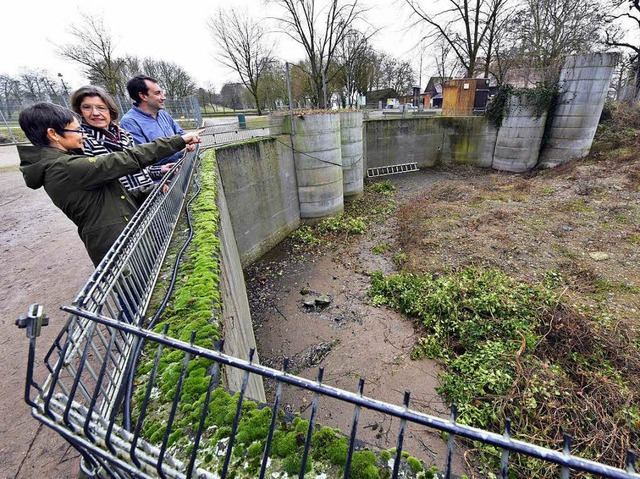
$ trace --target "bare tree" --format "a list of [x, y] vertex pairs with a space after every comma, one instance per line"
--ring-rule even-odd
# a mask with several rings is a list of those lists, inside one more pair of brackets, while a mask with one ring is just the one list
[[[483, 48], [485, 54], [483, 59], [484, 65], [484, 78], [488, 78], [491, 71], [491, 64], [499, 60], [498, 57], [504, 52], [500, 49], [505, 47], [505, 40], [508, 36], [510, 32], [510, 24], [509, 19], [515, 9], [511, 6], [506, 5], [493, 15], [488, 22], [487, 38]], [[505, 61], [501, 64], [505, 67]]]
[[60, 92], [57, 86], [57, 82], [51, 78], [50, 74], [44, 70], [36, 70], [31, 69], [25, 70], [19, 75], [21, 89], [24, 93], [25, 98], [32, 101], [40, 101], [59, 100]]
[[14, 111], [14, 107], [11, 105], [16, 105], [21, 99], [20, 83], [19, 79], [7, 75], [3, 74], [0, 77], [0, 106], [6, 119], [10, 119]]
[[368, 48], [363, 54], [363, 58], [357, 67], [355, 76], [357, 92], [363, 95], [372, 90], [377, 83], [380, 72], [380, 55], [372, 48]]
[[221, 89], [220, 94], [220, 98], [221, 104], [225, 107], [235, 110], [244, 108], [243, 99], [242, 100], [243, 94], [246, 88], [240, 83], [225, 83]]
[[487, 49], [490, 29], [496, 18], [505, 6], [508, 0], [442, 0], [435, 4], [431, 4], [429, 10], [423, 9], [418, 0], [404, 0], [419, 19], [416, 23], [423, 23], [427, 28], [425, 37], [433, 40], [442, 39], [449, 45], [460, 63], [465, 68], [467, 77], [472, 77], [476, 74], [478, 60], [483, 48]]
[[137, 75], [144, 74], [143, 60], [135, 56], [127, 55], [122, 58], [123, 62], [120, 72], [120, 79], [118, 83], [118, 91], [121, 96], [128, 96], [126, 85], [129, 80], [130, 79]]
[[207, 106], [211, 106], [215, 112], [216, 110], [216, 105], [220, 103], [220, 95], [216, 91], [215, 86], [210, 82], [204, 87], [200, 87], [197, 92], [198, 98], [203, 109], [206, 114], [207, 110]]
[[451, 45], [442, 38], [441, 38], [435, 43], [434, 54], [434, 59], [436, 66], [437, 76], [444, 80], [453, 78], [456, 70], [460, 67], [457, 58], [453, 59], [451, 53], [452, 49]]
[[196, 90], [196, 83], [184, 69], [175, 63], [151, 58], [145, 58], [142, 63], [142, 73], [155, 78], [162, 87], [167, 97], [172, 98], [178, 98], [192, 95]]
[[259, 87], [259, 96], [265, 107], [274, 110], [278, 108], [278, 106], [286, 103], [287, 93], [285, 74], [285, 66], [283, 62], [273, 61], [266, 68], [261, 79]]
[[273, 59], [273, 45], [268, 43], [266, 30], [258, 20], [250, 18], [246, 12], [241, 14], [233, 8], [226, 12], [220, 9], [215, 18], [210, 19], [208, 25], [220, 48], [220, 61], [226, 66], [237, 72], [242, 83], [253, 97], [259, 116], [261, 113], [260, 88], [260, 81], [266, 69]]
[[521, 56], [528, 63], [528, 67], [534, 70], [533, 81], [554, 82], [565, 55], [592, 51], [600, 41], [600, 33], [604, 24], [604, 15], [602, 7], [597, 0], [582, 0], [578, 2], [571, 0], [526, 0], [516, 14], [510, 28], [518, 34], [518, 49]]
[[76, 42], [58, 47], [61, 56], [82, 65], [84, 72], [91, 82], [102, 86], [111, 94], [116, 96], [119, 92], [119, 83], [122, 79], [123, 59], [116, 57], [114, 44], [110, 33], [105, 26], [101, 17], [84, 14], [81, 14], [83, 26], [72, 24], [70, 28], [71, 35], [76, 38]]
[[306, 61], [301, 61], [296, 64], [294, 64], [290, 70], [291, 86], [293, 103], [299, 108], [307, 108], [313, 106], [317, 106], [312, 100], [317, 94], [316, 86], [309, 75], [310, 67], [308, 60]]
[[411, 93], [413, 85], [415, 81], [415, 74], [409, 62], [405, 61], [400, 61], [386, 54], [380, 55], [381, 67], [381, 82], [377, 85], [395, 90], [400, 95], [407, 95]]
[[[347, 106], [352, 107], [357, 93], [366, 93], [370, 76], [371, 62], [374, 57], [374, 52], [368, 42], [368, 38], [362, 33], [355, 30], [351, 30], [338, 45], [335, 64], [336, 68], [335, 82], [337, 87], [338, 93], [342, 99], [343, 106]], [[362, 90], [364, 84], [365, 91]]]
[[510, 73], [522, 66], [523, 62], [522, 53], [518, 45], [518, 38], [519, 34], [517, 26], [513, 20], [513, 10], [509, 9], [508, 15], [505, 11], [503, 15], [498, 15], [490, 28], [491, 44], [491, 53], [487, 53], [485, 65], [485, 72], [494, 77], [498, 85], [502, 85], [507, 83]]
[[122, 94], [126, 94], [126, 84], [128, 80], [137, 75], [145, 75], [156, 79], [163, 89], [167, 97], [172, 98], [177, 98], [189, 96], [195, 94], [197, 87], [195, 82], [191, 76], [181, 67], [175, 63], [147, 57], [142, 59], [134, 56], [127, 56], [122, 59], [123, 63], [121, 71], [121, 79], [118, 87]]
[[295, 41], [302, 45], [307, 55], [308, 74], [313, 87], [311, 100], [314, 106], [327, 107], [324, 103], [324, 86], [326, 81], [330, 80], [330, 72], [338, 47], [353, 28], [364, 12], [358, 5], [358, 0], [351, 0], [351, 3], [345, 3], [341, 0], [327, 0], [325, 7], [316, 9], [316, 0], [271, 0], [271, 2], [281, 6], [285, 11], [284, 17], [280, 19], [283, 32]]
[[626, 29], [621, 26], [620, 21], [629, 21], [631, 30], [635, 30], [636, 36], [640, 28], [640, 0], [614, 0], [612, 12], [606, 16], [606, 22], [607, 26], [604, 30], [605, 37], [604, 41], [606, 45], [611, 46], [624, 48], [630, 51], [628, 60], [630, 71], [632, 71], [633, 82], [635, 90], [634, 99], [640, 95], [640, 45], [632, 42], [626, 38]]

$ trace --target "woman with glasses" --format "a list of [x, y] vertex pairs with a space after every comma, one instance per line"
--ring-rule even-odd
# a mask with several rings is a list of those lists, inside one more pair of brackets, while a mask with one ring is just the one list
[[85, 134], [76, 115], [71, 110], [54, 104], [41, 102], [26, 108], [19, 114], [19, 124], [33, 146], [19, 145], [20, 168], [27, 186], [33, 189], [43, 187], [55, 205], [63, 211], [78, 227], [78, 232], [95, 266], [101, 261], [138, 208], [131, 195], [118, 180], [122, 176], [137, 172], [158, 160], [183, 149], [190, 144], [201, 143], [197, 132], [158, 139], [149, 143], [93, 157], [83, 153]]
[[[71, 108], [81, 116], [81, 125], [86, 133], [84, 141], [84, 151], [87, 156], [95, 156], [111, 152], [122, 151], [135, 145], [132, 135], [118, 126], [119, 111], [113, 98], [102, 88], [95, 86], [83, 86], [71, 94]], [[151, 166], [140, 171], [121, 177], [120, 181], [140, 205], [154, 186], [174, 164], [159, 166]]]

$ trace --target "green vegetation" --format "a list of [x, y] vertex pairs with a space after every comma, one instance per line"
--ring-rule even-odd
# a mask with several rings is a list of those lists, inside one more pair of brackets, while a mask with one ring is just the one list
[[262, 128], [269, 127], [269, 117], [264, 115], [260, 116], [247, 116], [246, 119], [247, 124], [247, 128]]
[[320, 232], [326, 232], [350, 234], [362, 234], [366, 231], [367, 223], [367, 217], [352, 217], [345, 215], [337, 215], [332, 217], [331, 217], [324, 220], [317, 225]]
[[13, 143], [15, 137], [16, 142], [21, 142], [23, 143], [28, 141], [24, 133], [20, 128], [16, 122], [15, 124], [10, 124], [11, 131], [6, 126], [0, 125], [0, 144], [5, 143]]
[[[138, 365], [137, 384], [149, 384], [153, 378], [153, 387], [142, 428], [142, 436], [154, 445], [162, 444], [166, 436], [170, 454], [186, 462], [193, 447], [194, 432], [202, 419], [208, 391], [212, 387], [207, 413], [204, 417], [204, 435], [199, 446], [199, 467], [217, 473], [221, 472], [226, 447], [238, 406], [239, 394], [231, 395], [214, 382], [216, 366], [212, 361], [197, 357], [187, 359], [184, 352], [167, 347], [162, 350], [156, 372], [154, 366], [158, 346], [149, 342], [145, 345], [142, 362]], [[222, 306], [219, 290], [219, 272], [220, 244], [218, 239], [219, 215], [216, 205], [217, 181], [215, 174], [215, 155], [212, 150], [204, 157], [200, 174], [202, 189], [191, 207], [194, 236], [179, 266], [178, 282], [159, 323], [154, 326], [155, 332], [162, 332], [168, 324], [168, 335], [188, 342], [195, 330], [193, 343], [211, 350], [222, 336], [221, 313]], [[241, 413], [230, 463], [230, 478], [252, 478], [258, 476], [272, 418], [272, 409], [246, 399], [242, 402]], [[298, 475], [309, 423], [297, 415], [292, 420], [279, 411], [270, 454], [269, 473], [287, 473], [291, 478]], [[330, 477], [343, 477], [348, 451], [348, 438], [338, 430], [316, 424], [311, 437], [311, 452], [305, 471]], [[352, 456], [351, 477], [363, 479], [377, 479], [391, 475], [386, 452], [359, 448]], [[359, 225], [357, 218], [346, 217], [327, 222], [318, 230], [330, 234]], [[134, 424], [141, 412], [147, 387], [138, 387], [134, 394]], [[168, 425], [169, 411], [176, 396], [183, 371], [184, 376], [174, 423]], [[415, 474], [424, 468], [417, 459], [407, 456], [402, 466]]]
[[[217, 235], [219, 215], [215, 201], [217, 193], [217, 180], [215, 176], [214, 155], [210, 152], [203, 161], [201, 173], [202, 190], [192, 205], [194, 236], [179, 268], [179, 280], [161, 319], [154, 327], [154, 331], [161, 333], [168, 324], [167, 335], [185, 341], [189, 341], [195, 330], [194, 344], [212, 349], [215, 341], [220, 340], [222, 327], [220, 323], [221, 300], [219, 290], [219, 263], [220, 245]], [[143, 431], [145, 438], [155, 443], [161, 441], [165, 433], [163, 413], [174, 398], [185, 355], [180, 351], [165, 349], [158, 363], [155, 382], [158, 393], [150, 403], [149, 410], [158, 416], [157, 420], [146, 421]], [[180, 399], [186, 404], [176, 419], [175, 432], [191, 425], [190, 408], [204, 397], [209, 384], [212, 361], [197, 357], [189, 362]], [[147, 342], [144, 355], [147, 359], [139, 364], [137, 376], [140, 380], [149, 381], [155, 358], [155, 345]], [[146, 390], [138, 387], [134, 397], [134, 412], [139, 413]], [[170, 438], [170, 446], [182, 435], [174, 433]]]
[[[340, 241], [348, 240], [355, 235], [361, 235], [366, 233], [369, 225], [374, 221], [378, 221], [394, 212], [397, 205], [393, 199], [395, 186], [387, 180], [369, 184], [365, 186], [363, 196], [345, 205], [344, 213], [321, 221], [314, 224], [304, 224], [290, 236], [295, 250], [305, 250], [319, 246], [327, 246]], [[384, 246], [380, 246], [374, 253], [381, 254]]]
[[373, 247], [372, 250], [373, 253], [379, 255], [389, 251], [389, 250], [391, 246], [390, 244], [386, 242], [382, 242]]
[[[438, 358], [445, 368], [438, 391], [448, 403], [458, 403], [459, 422], [495, 431], [503, 429], [506, 418], [512, 419], [512, 429], [517, 436], [555, 448], [561, 443], [563, 427], [570, 426], [570, 431], [580, 431], [580, 454], [606, 462], [612, 459], [605, 450], [621, 451], [637, 440], [639, 432], [637, 397], [640, 391], [632, 373], [640, 371], [639, 351], [626, 342], [622, 335], [606, 334], [600, 317], [587, 318], [565, 305], [553, 288], [563, 285], [563, 278], [558, 272], [549, 272], [541, 285], [515, 281], [503, 273], [488, 268], [468, 268], [437, 276], [404, 274], [384, 276], [380, 273], [373, 273], [370, 294], [375, 305], [385, 304], [400, 311], [424, 325], [429, 334], [419, 339], [412, 358]], [[517, 456], [510, 467], [516, 477], [555, 477], [555, 468], [535, 460]], [[474, 444], [487, 471], [495, 468], [501, 453], [488, 445]], [[604, 290], [623, 287], [617, 285], [603, 285]]]
[[406, 263], [407, 261], [407, 255], [404, 251], [400, 251], [395, 253], [394, 253], [392, 257], [392, 261], [394, 264], [398, 269], [402, 269]]
[[534, 88], [515, 88], [509, 85], [502, 85], [487, 107], [485, 114], [491, 123], [497, 128], [501, 127], [505, 118], [508, 114], [509, 103], [512, 98], [518, 98], [520, 102], [520, 108], [526, 107], [531, 110], [535, 117], [540, 117], [550, 111], [557, 94], [557, 85], [554, 84], [550, 86], [546, 85], [539, 85]]
[[319, 245], [321, 241], [314, 233], [314, 228], [308, 225], [303, 225], [292, 233], [290, 237], [294, 243], [294, 246], [299, 249], [304, 245], [311, 246]]

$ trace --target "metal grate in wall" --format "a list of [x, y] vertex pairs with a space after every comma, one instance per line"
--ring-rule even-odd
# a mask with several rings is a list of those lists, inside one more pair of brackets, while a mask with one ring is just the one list
[[371, 168], [367, 169], [367, 177], [374, 177], [395, 174], [404, 173], [418, 170], [416, 162], [410, 163], [402, 164]]

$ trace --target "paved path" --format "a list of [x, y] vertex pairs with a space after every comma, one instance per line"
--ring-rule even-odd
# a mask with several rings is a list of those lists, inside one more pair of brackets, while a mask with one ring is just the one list
[[16, 145], [0, 145], [0, 168], [10, 167], [19, 165], [19, 160]]
[[2, 161], [0, 169], [0, 417], [0, 479], [29, 479], [40, 478], [63, 479], [77, 477], [79, 454], [58, 434], [31, 417], [30, 410], [23, 398], [27, 365], [28, 341], [25, 331], [15, 326], [15, 319], [27, 312], [29, 304], [40, 302], [51, 319], [37, 342], [36, 380], [41, 383], [45, 375], [43, 357], [66, 321], [67, 315], [58, 310], [60, 305], [71, 303], [93, 270], [91, 263], [72, 223], [52, 203], [44, 191], [27, 189], [17, 168], [18, 161], [15, 147], [0, 147]]

